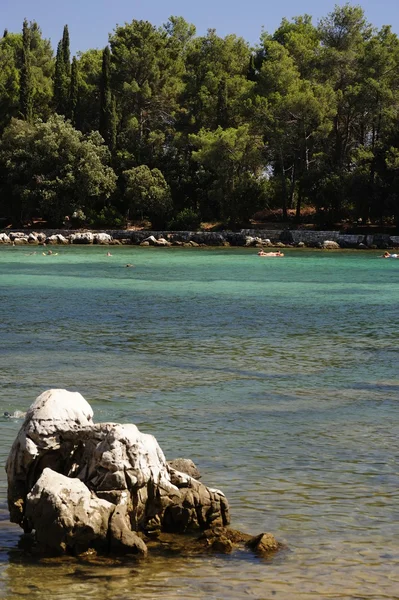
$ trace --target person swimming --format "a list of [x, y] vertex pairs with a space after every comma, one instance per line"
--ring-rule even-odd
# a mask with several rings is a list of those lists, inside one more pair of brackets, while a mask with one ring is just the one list
[[22, 411], [17, 410], [12, 413], [8, 412], [10, 411], [6, 411], [3, 413], [3, 417], [12, 419], [10, 418], [18, 419], [23, 418], [26, 416], [26, 412], [22, 412]]
[[267, 253], [262, 249], [258, 252], [258, 256], [265, 257], [283, 257], [284, 255], [280, 250], [273, 252], [267, 252]]

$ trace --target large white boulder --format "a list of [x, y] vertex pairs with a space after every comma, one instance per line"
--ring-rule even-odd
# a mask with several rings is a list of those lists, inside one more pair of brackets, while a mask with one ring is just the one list
[[[222, 492], [209, 488], [188, 475], [170, 467], [154, 436], [140, 432], [134, 424], [93, 423], [93, 411], [81, 394], [53, 388], [41, 394], [27, 411], [26, 417], [9, 454], [6, 466], [8, 481], [8, 501], [11, 521], [21, 524], [25, 531], [35, 530], [39, 546], [52, 548], [58, 552], [73, 548], [80, 550], [92, 542], [100, 545], [106, 536], [104, 530], [106, 521], [112, 549], [145, 553], [145, 546], [137, 536], [139, 532], [169, 531], [178, 532], [227, 525], [229, 521], [228, 503]], [[91, 529], [84, 524], [93, 521]], [[115, 512], [108, 512], [111, 504]], [[57, 524], [50, 527], [52, 520]]]

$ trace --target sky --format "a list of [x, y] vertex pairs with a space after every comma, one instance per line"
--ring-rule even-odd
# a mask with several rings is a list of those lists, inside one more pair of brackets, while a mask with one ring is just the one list
[[[314, 24], [331, 12], [336, 4], [341, 5], [346, 4], [340, 0], [164, 0], [0, 0], [0, 36], [6, 27], [10, 33], [21, 31], [24, 18], [38, 23], [45, 38], [50, 39], [55, 50], [61, 37], [64, 25], [68, 24], [72, 54], [94, 48], [103, 48], [107, 43], [109, 35], [116, 27], [134, 19], [150, 21], [154, 26], [160, 26], [166, 22], [170, 16], [180, 16], [197, 27], [197, 35], [205, 35], [208, 28], [216, 29], [218, 35], [223, 36], [232, 33], [242, 37], [252, 45], [256, 45], [259, 40], [262, 29], [272, 34], [278, 27], [283, 17], [290, 18], [307, 13], [312, 16]], [[360, 5], [364, 9], [367, 20], [374, 26], [379, 28], [384, 25], [391, 25], [394, 32], [399, 35], [399, 19], [398, 0], [361, 0], [350, 4]]]

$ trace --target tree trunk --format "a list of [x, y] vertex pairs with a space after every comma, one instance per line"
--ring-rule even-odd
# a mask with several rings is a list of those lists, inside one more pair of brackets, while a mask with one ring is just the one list
[[287, 210], [287, 190], [285, 174], [284, 166], [284, 162], [282, 150], [280, 150], [280, 164], [281, 168], [282, 186], [282, 205], [283, 221], [287, 221], [288, 217]]

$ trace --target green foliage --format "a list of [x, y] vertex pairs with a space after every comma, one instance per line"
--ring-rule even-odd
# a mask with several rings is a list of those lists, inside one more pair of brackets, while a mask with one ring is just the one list
[[[254, 212], [269, 205], [287, 217], [289, 209], [294, 209], [300, 222], [302, 205], [319, 209], [320, 221], [336, 222], [344, 216], [382, 219], [395, 217], [399, 223], [399, 177], [396, 165], [399, 141], [399, 38], [386, 25], [378, 32], [367, 21], [361, 6], [339, 5], [315, 26], [309, 14], [283, 20], [275, 33], [262, 32], [256, 49], [234, 34], [221, 37], [211, 28], [204, 36], [196, 36], [195, 27], [176, 15], [160, 28], [139, 19], [115, 28], [104, 51], [90, 50], [71, 58], [68, 26], [64, 28], [55, 59], [49, 41], [44, 39], [36, 22], [24, 23], [22, 33], [5, 32], [0, 41], [0, 211], [22, 222], [36, 211], [57, 222], [75, 210], [82, 210], [88, 223], [111, 223], [127, 212], [152, 219], [153, 226], [189, 227], [203, 220], [217, 219], [233, 227], [248, 222]], [[71, 123], [57, 119], [55, 112], [64, 115]]]
[[85, 219], [86, 224], [90, 227], [97, 228], [105, 228], [120, 229], [126, 226], [126, 220], [116, 208], [112, 206], [106, 206], [99, 211], [89, 210], [87, 212], [87, 216]]
[[134, 21], [130, 24], [116, 28], [115, 33], [110, 37], [113, 71], [113, 88], [116, 98], [121, 131], [119, 142], [131, 156], [131, 165], [145, 163], [154, 164], [158, 155], [162, 154], [164, 139], [173, 132], [173, 125], [178, 105], [178, 99], [182, 89], [182, 76], [184, 71], [183, 46], [176, 41], [173, 28], [168, 32], [164, 29], [157, 29], [147, 21]]
[[106, 46], [103, 52], [102, 70], [100, 96], [100, 117], [99, 130], [106, 143], [111, 151], [115, 148], [116, 140], [116, 109], [115, 100], [112, 94], [110, 76], [110, 51], [108, 46]]
[[[252, 133], [248, 125], [243, 125], [238, 128], [231, 128], [224, 130], [220, 127], [215, 131], [201, 130], [198, 135], [190, 135], [190, 142], [195, 149], [192, 154], [192, 159], [210, 174], [209, 190], [208, 194], [209, 200], [217, 205], [220, 218], [233, 225], [243, 220], [248, 219], [251, 214], [260, 208], [258, 194], [254, 192], [255, 188], [260, 190], [262, 186], [262, 159], [263, 141], [259, 136]], [[243, 191], [247, 187], [253, 191], [247, 196]], [[241, 202], [245, 197], [245, 203]]]
[[220, 125], [227, 127], [239, 126], [248, 116], [248, 98], [253, 87], [253, 82], [248, 80], [248, 66], [250, 62], [251, 52], [249, 46], [243, 39], [233, 35], [229, 35], [224, 38], [217, 36], [215, 30], [209, 29], [207, 36], [195, 39], [187, 51], [185, 80], [185, 88], [183, 93], [184, 111], [184, 122], [188, 129], [196, 133], [202, 128], [215, 129]]
[[8, 34], [0, 40], [0, 133], [4, 128], [8, 124], [12, 117], [18, 115], [20, 103], [20, 85], [19, 81], [20, 77], [18, 63], [18, 55], [22, 53], [22, 41], [21, 36], [14, 34]]
[[195, 211], [191, 208], [185, 208], [176, 215], [168, 224], [168, 229], [176, 231], [195, 231], [199, 229], [201, 221], [201, 217], [199, 213]]
[[55, 111], [56, 113], [70, 117], [71, 110], [70, 105], [71, 69], [70, 58], [69, 37], [68, 26], [64, 25], [63, 36], [58, 45], [56, 57], [54, 83], [54, 97]]
[[146, 217], [151, 221], [154, 228], [163, 228], [170, 216], [172, 209], [172, 202], [170, 193], [170, 189], [164, 178], [163, 174], [157, 169], [149, 169], [147, 165], [143, 165], [128, 170], [123, 173], [125, 181], [125, 198], [128, 203], [128, 207], [130, 216], [137, 217], [142, 219]]
[[95, 130], [99, 130], [101, 77], [102, 67], [102, 52], [99, 50], [90, 50], [84, 53], [79, 53], [77, 57], [78, 77], [78, 88], [77, 95], [78, 99], [75, 111], [74, 119], [76, 128], [86, 133]]
[[69, 95], [69, 115], [72, 123], [75, 124], [76, 122], [76, 113], [78, 102], [78, 64], [76, 58], [77, 57], [73, 57], [71, 69], [71, 75]]
[[28, 121], [32, 120], [33, 113], [32, 98], [32, 80], [31, 67], [30, 44], [31, 38], [30, 29], [27, 21], [25, 18], [23, 25], [22, 62], [20, 73], [20, 113], [23, 118]]
[[60, 116], [55, 115], [45, 123], [39, 122], [33, 125], [19, 120], [13, 120], [4, 132], [0, 145], [0, 173], [9, 197], [12, 201], [9, 212], [16, 222], [24, 222], [39, 211], [46, 218], [52, 223], [60, 225], [66, 216], [78, 208], [91, 208], [103, 204], [111, 195], [115, 189], [116, 177], [112, 169], [107, 165], [108, 153], [98, 132], [85, 136], [76, 130]]

